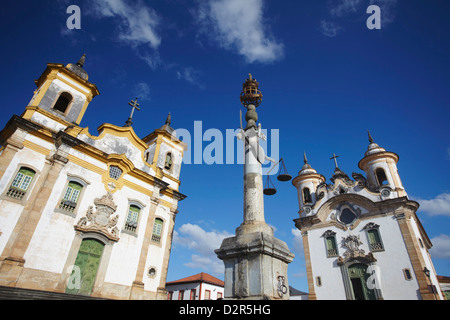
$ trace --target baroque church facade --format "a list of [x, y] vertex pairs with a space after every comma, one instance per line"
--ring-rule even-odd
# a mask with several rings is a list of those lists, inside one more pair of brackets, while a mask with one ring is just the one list
[[173, 135], [169, 116], [165, 124], [142, 139], [137, 136], [132, 127], [131, 117], [124, 127], [106, 123], [101, 125], [96, 136], [80, 125], [89, 104], [99, 93], [95, 84], [91, 83], [85, 69], [83, 56], [78, 63], [68, 65], [49, 63], [36, 83], [37, 89], [21, 116], [13, 116], [0, 134], [0, 286], [114, 299], [167, 299], [165, 287], [175, 221], [179, 204], [186, 196], [179, 192], [182, 157], [187, 146]]
[[400, 177], [397, 167], [399, 156], [393, 152], [388, 151], [376, 144], [369, 133], [369, 147], [357, 166], [366, 174], [353, 173], [351, 179], [340, 169], [334, 155], [336, 169], [328, 184], [325, 177], [312, 168], [305, 155], [304, 164], [296, 178], [292, 182], [297, 189], [300, 210], [298, 218], [294, 220], [297, 228], [301, 231], [303, 241], [310, 300], [373, 300], [377, 299], [396, 300], [422, 299], [426, 300], [443, 299], [434, 267], [428, 251], [432, 245], [416, 213], [419, 207], [418, 203], [409, 199]]

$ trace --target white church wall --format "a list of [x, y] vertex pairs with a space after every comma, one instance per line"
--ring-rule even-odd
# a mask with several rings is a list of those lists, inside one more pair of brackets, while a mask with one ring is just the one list
[[0, 239], [0, 250], [3, 251], [24, 208], [24, 203], [16, 203], [10, 200], [6, 195], [6, 188], [9, 187], [16, 174], [20, 167], [25, 166], [29, 167], [37, 172], [24, 199], [28, 199], [33, 191], [36, 181], [40, 177], [40, 173], [44, 167], [45, 163], [45, 157], [41, 154], [24, 147], [23, 149], [19, 150], [13, 158], [7, 168], [0, 182], [0, 195], [3, 195], [0, 199], [0, 232], [2, 232]]
[[[393, 217], [373, 218], [362, 221], [354, 230], [348, 231], [333, 227], [328, 227], [310, 230], [308, 233], [314, 283], [316, 295], [319, 300], [335, 300], [346, 299], [343, 282], [341, 267], [337, 265], [337, 257], [327, 257], [325, 241], [322, 236], [325, 231], [329, 229], [336, 232], [336, 240], [338, 248], [338, 255], [342, 257], [346, 249], [341, 244], [342, 238], [352, 234], [360, 237], [362, 244], [359, 248], [364, 250], [366, 254], [370, 252], [369, 244], [366, 232], [363, 228], [369, 221], [379, 225], [379, 230], [385, 251], [373, 252], [374, 257], [377, 259], [376, 266], [379, 273], [381, 285], [381, 290], [383, 298], [388, 300], [395, 299], [417, 299], [418, 285], [414, 275], [413, 268], [409, 258], [397, 220]], [[413, 280], [406, 280], [403, 273], [403, 269], [409, 269], [413, 276]], [[317, 277], [321, 277], [321, 287], [317, 283]]]
[[[123, 186], [122, 190], [118, 190], [113, 196], [117, 209], [115, 214], [119, 216], [117, 226], [120, 231], [120, 240], [114, 244], [105, 278], [105, 282], [130, 286], [135, 279], [139, 260], [147, 222], [151, 204], [147, 197], [139, 192]], [[129, 199], [137, 200], [146, 206], [141, 209], [139, 217], [138, 226], [135, 234], [131, 234], [123, 231], [128, 212], [129, 205]]]
[[[338, 230], [334, 228], [326, 228], [322, 229], [315, 229], [308, 231], [308, 235], [310, 250], [310, 255], [312, 263], [312, 275], [317, 299], [322, 300], [346, 300], [345, 292], [343, 289], [343, 285], [342, 274], [339, 266], [336, 265], [337, 257], [331, 258], [327, 258], [325, 242], [322, 236], [326, 230], [331, 229], [337, 233], [336, 237], [337, 243], [340, 243], [341, 235], [338, 233], [340, 229]], [[338, 251], [341, 256], [342, 254], [342, 249], [338, 244]], [[317, 282], [317, 277], [320, 277], [321, 281], [320, 287]]]
[[[393, 215], [387, 217], [375, 218], [368, 220], [379, 225], [379, 232], [383, 243], [384, 251], [377, 252], [373, 252], [374, 256], [377, 260], [376, 265], [380, 273], [381, 290], [384, 299], [388, 300], [403, 299], [401, 300], [417, 299], [418, 284], [414, 276], [412, 280], [406, 280], [403, 271], [405, 269], [409, 269], [413, 275], [413, 268], [397, 221]], [[362, 229], [366, 224], [365, 222], [360, 225], [361, 234], [365, 235], [360, 237], [364, 244], [362, 247], [366, 253], [370, 252], [367, 235]]]
[[[76, 164], [69, 162], [63, 167], [59, 176], [56, 181], [49, 199], [45, 207], [24, 257], [26, 261], [26, 267], [57, 273], [62, 273], [70, 249], [75, 235], [74, 227], [81, 217], [85, 216], [89, 206], [94, 205], [94, 199], [102, 196], [100, 190], [105, 189], [101, 181], [101, 176]], [[80, 199], [76, 217], [65, 214], [57, 210], [59, 201], [63, 195], [68, 179], [68, 174], [73, 175], [80, 176], [91, 183], [85, 189]]]
[[[155, 213], [155, 218], [160, 218], [164, 221], [161, 240], [160, 245], [150, 244], [146, 261], [145, 266], [145, 270], [146, 274], [144, 277], [144, 286], [145, 290], [156, 291], [160, 284], [161, 277], [162, 273], [162, 268], [164, 261], [164, 254], [166, 245], [168, 238], [169, 228], [169, 224], [170, 216], [168, 212], [168, 209], [160, 205], [157, 209]], [[152, 278], [148, 276], [148, 272], [151, 267], [156, 268], [156, 276]]]

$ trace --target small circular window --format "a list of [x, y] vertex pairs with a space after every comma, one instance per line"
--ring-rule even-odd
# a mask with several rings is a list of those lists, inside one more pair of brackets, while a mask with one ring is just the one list
[[344, 209], [343, 209], [339, 217], [339, 220], [343, 223], [347, 225], [348, 225], [352, 223], [356, 220], [357, 217], [355, 213], [353, 213], [350, 209], [346, 208]]

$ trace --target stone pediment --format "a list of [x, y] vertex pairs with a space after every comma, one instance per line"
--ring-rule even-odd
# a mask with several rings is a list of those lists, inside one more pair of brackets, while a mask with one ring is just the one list
[[86, 233], [87, 232], [93, 232], [102, 234], [110, 240], [115, 242], [119, 241], [119, 231], [117, 227], [118, 215], [113, 216], [117, 208], [113, 200], [113, 195], [109, 192], [101, 198], [94, 199], [95, 208], [95, 212], [92, 205], [87, 210], [86, 216], [81, 218], [75, 227], [75, 230]]

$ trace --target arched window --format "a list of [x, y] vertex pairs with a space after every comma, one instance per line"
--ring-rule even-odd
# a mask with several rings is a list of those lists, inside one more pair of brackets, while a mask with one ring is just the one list
[[22, 167], [18, 172], [15, 177], [6, 195], [16, 199], [22, 200], [24, 196], [28, 190], [35, 175], [35, 171], [26, 167]]
[[75, 209], [77, 205], [81, 192], [83, 188], [83, 185], [74, 181], [69, 181], [63, 197], [60, 203], [60, 204], [59, 208], [66, 211], [73, 212], [74, 212]]
[[66, 112], [68, 107], [72, 101], [73, 99], [72, 95], [66, 92], [62, 92], [64, 93], [61, 93], [53, 108], [53, 109], [61, 112], [64, 113]]
[[379, 168], [375, 171], [379, 186], [385, 185], [389, 184], [384, 169], [380, 168]]
[[304, 203], [311, 203], [312, 201], [311, 194], [309, 188], [305, 188], [307, 187], [303, 188], [302, 193], [303, 191], [303, 195]]
[[151, 240], [154, 242], [158, 242], [158, 244], [161, 240], [162, 230], [163, 224], [163, 220], [159, 218], [156, 218], [154, 222], [153, 231]]
[[137, 228], [139, 215], [141, 210], [138, 206], [134, 205], [130, 205], [129, 208], [127, 218], [125, 225], [125, 230], [133, 232], [136, 232]]
[[169, 171], [171, 170], [173, 164], [173, 160], [172, 155], [170, 152], [166, 154], [166, 156], [164, 168]]

